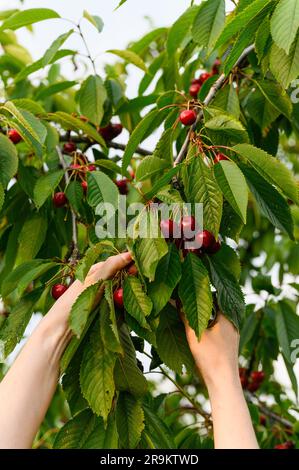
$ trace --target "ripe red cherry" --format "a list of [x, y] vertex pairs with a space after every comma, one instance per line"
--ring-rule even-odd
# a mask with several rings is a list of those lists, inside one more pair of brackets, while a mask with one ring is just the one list
[[249, 391], [253, 393], [257, 391], [260, 387], [260, 383], [256, 382], [249, 382], [247, 388]]
[[221, 63], [220, 59], [216, 59], [213, 65], [212, 69], [212, 73], [213, 75], [217, 75], [219, 74], [219, 70], [221, 65]]
[[266, 426], [267, 422], [265, 415], [260, 415], [259, 418], [259, 424], [263, 426]]
[[85, 180], [81, 182], [81, 186], [85, 195], [87, 193], [88, 185], [87, 180], [86, 182]]
[[106, 141], [110, 141], [117, 137], [122, 132], [123, 128], [122, 124], [118, 123], [118, 124], [109, 123], [108, 125], [102, 128], [100, 128], [99, 132], [104, 139]]
[[128, 181], [125, 177], [124, 179], [117, 181], [116, 180], [116, 185], [118, 186], [120, 194], [123, 195], [127, 195], [129, 191], [128, 185]]
[[185, 216], [183, 217], [182, 217], [180, 222], [182, 234], [186, 239], [190, 239], [193, 237], [195, 229], [196, 229], [196, 220], [194, 216]]
[[201, 84], [202, 84], [209, 79], [212, 75], [209, 73], [205, 73], [207, 72], [203, 73], [202, 73], [199, 78], [201, 82]]
[[195, 239], [199, 246], [205, 251], [206, 251], [213, 247], [214, 243], [216, 242], [215, 238], [213, 234], [207, 230], [204, 230], [196, 234]]
[[64, 153], [70, 154], [76, 151], [77, 147], [75, 143], [71, 141], [64, 143], [63, 149]]
[[87, 168], [89, 172], [92, 172], [97, 170], [97, 167], [95, 165], [91, 164], [87, 166]]
[[199, 85], [197, 84], [201, 85], [201, 81], [200, 78], [195, 78], [191, 80], [191, 85]]
[[72, 170], [82, 170], [82, 165], [78, 164], [71, 164], [70, 167]]
[[279, 444], [274, 447], [274, 449], [284, 450], [293, 449], [295, 446], [293, 442], [291, 441], [286, 441], [285, 443]]
[[118, 288], [118, 289], [114, 291], [113, 295], [114, 303], [118, 308], [122, 309], [124, 307], [123, 294], [123, 290], [122, 288]]
[[136, 267], [135, 263], [131, 264], [127, 269], [127, 273], [131, 276], [136, 276], [138, 273], [137, 267]]
[[252, 381], [252, 382], [256, 382], [260, 384], [264, 381], [265, 377], [265, 373], [262, 371], [252, 371], [250, 377]]
[[160, 228], [164, 238], [168, 239], [173, 238], [175, 224], [173, 220], [169, 219], [165, 219], [160, 221]]
[[53, 199], [53, 203], [56, 208], [60, 208], [66, 205], [68, 201], [67, 202], [67, 198], [64, 192], [58, 192], [54, 194]]
[[192, 84], [189, 89], [189, 93], [192, 97], [197, 98], [199, 92], [201, 88], [201, 85], [199, 84]]
[[214, 163], [219, 163], [221, 161], [229, 160], [227, 156], [221, 153], [218, 153], [214, 158]]
[[180, 113], [180, 120], [182, 124], [186, 126], [190, 126], [196, 122], [197, 116], [196, 112], [193, 110], [185, 110]]
[[56, 284], [54, 285], [53, 286], [51, 292], [53, 298], [56, 300], [62, 296], [66, 291], [68, 288], [69, 287], [63, 284]]
[[11, 129], [12, 130], [9, 130], [7, 135], [8, 135], [9, 138], [14, 144], [18, 144], [21, 140], [22, 142], [22, 137], [16, 129]]
[[221, 242], [218, 240], [217, 242], [216, 239], [212, 246], [207, 249], [207, 253], [212, 255], [217, 253], [221, 248]]

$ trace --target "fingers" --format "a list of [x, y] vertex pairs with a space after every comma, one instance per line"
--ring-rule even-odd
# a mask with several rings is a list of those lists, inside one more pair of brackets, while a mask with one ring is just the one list
[[105, 262], [100, 262], [96, 264], [91, 268], [87, 277], [87, 284], [94, 283], [98, 282], [100, 279], [105, 280], [112, 278], [118, 271], [126, 267], [132, 260], [131, 254], [128, 252], [109, 257]]

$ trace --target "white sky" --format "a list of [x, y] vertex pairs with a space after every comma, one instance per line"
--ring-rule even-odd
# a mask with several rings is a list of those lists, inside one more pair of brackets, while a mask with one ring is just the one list
[[[99, 34], [92, 25], [84, 21], [83, 28], [92, 56], [98, 56], [97, 62], [100, 71], [104, 63], [116, 61], [116, 57], [104, 52], [109, 49], [125, 49], [129, 42], [139, 38], [154, 27], [170, 26], [190, 4], [190, 0], [128, 0], [119, 10], [113, 11], [120, 0], [70, 0], [25, 0], [21, 8], [34, 8], [41, 7], [54, 9], [64, 18], [78, 21], [81, 17], [84, 9], [101, 17], [105, 24], [103, 32]], [[34, 35], [23, 28], [18, 33], [21, 44], [28, 48], [34, 60], [39, 59], [57, 36], [72, 28], [72, 25], [64, 21], [54, 19], [34, 25]], [[128, 82], [128, 96], [132, 97], [136, 95], [137, 84], [142, 74], [135, 66], [130, 67], [131, 75]], [[80, 36], [72, 36], [63, 47], [75, 49], [85, 53]], [[21, 7], [18, 0], [0, 0], [1, 10]], [[289, 381], [283, 365], [279, 360], [279, 380], [289, 385]], [[152, 142], [150, 138], [146, 143], [152, 147]], [[231, 2], [227, 1], [228, 8]]]

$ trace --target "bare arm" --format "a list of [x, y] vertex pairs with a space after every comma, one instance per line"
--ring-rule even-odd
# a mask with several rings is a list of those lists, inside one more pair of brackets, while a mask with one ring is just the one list
[[257, 449], [258, 445], [247, 405], [244, 396], [240, 381], [238, 367], [238, 358], [239, 336], [237, 331], [230, 322], [221, 313], [217, 322], [213, 328], [204, 332], [200, 341], [198, 341], [194, 332], [185, 319], [186, 333], [189, 345], [197, 366], [206, 384], [211, 402], [215, 447], [217, 449]]
[[68, 320], [72, 305], [83, 290], [101, 279], [107, 279], [111, 277], [119, 270], [125, 267], [131, 260], [131, 256], [128, 253], [112, 257], [105, 261], [92, 267], [83, 285], [79, 280], [75, 281], [62, 297], [58, 299], [46, 316], [42, 320], [24, 347], [13, 365], [4, 378], [0, 385], [0, 448], [31, 448], [33, 440], [45, 415], [56, 388], [59, 376], [59, 367], [60, 359], [72, 335], [68, 324]]

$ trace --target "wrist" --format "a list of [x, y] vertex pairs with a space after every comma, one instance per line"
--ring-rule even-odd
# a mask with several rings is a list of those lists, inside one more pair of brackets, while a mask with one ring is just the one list
[[216, 372], [212, 377], [205, 379], [205, 381], [208, 391], [210, 397], [220, 394], [222, 395], [229, 390], [243, 393], [243, 392], [239, 376], [239, 374], [234, 371], [230, 369], [224, 369], [220, 372]]

